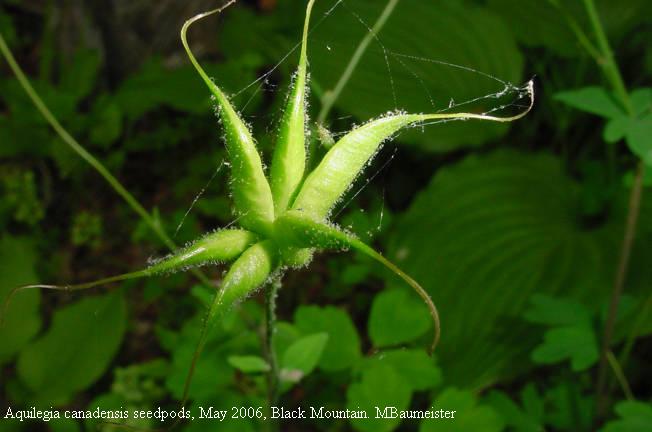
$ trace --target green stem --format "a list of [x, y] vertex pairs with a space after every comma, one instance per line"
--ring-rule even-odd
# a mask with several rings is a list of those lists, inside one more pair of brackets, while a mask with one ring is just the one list
[[581, 45], [597, 63], [600, 63], [601, 55], [599, 51], [591, 41], [573, 16], [557, 1], [549, 0], [552, 5], [558, 9], [566, 21], [568, 26], [575, 35]]
[[[267, 375], [267, 391], [268, 407], [276, 406], [279, 398], [279, 371], [278, 362], [274, 348], [274, 334], [276, 326], [276, 300], [281, 284], [280, 277], [275, 277], [266, 293], [265, 301], [266, 307], [266, 319], [265, 336], [264, 340], [265, 346], [264, 350], [270, 369]], [[270, 419], [270, 432], [278, 429], [277, 423]]]
[[619, 363], [624, 366], [626, 365], [629, 359], [629, 356], [642, 327], [643, 327], [649, 316], [650, 310], [652, 307], [652, 295], [650, 294], [643, 304], [641, 310], [638, 314], [638, 318], [635, 323], [631, 328], [626, 338], [626, 340], [619, 356]]
[[[53, 114], [35, 90], [20, 67], [1, 34], [0, 35], [0, 50], [23, 89], [40, 113], [64, 142], [102, 176], [107, 182], [141, 218], [170, 250], [176, 249], [176, 245], [160, 225], [136, 199], [109, 171], [101, 162], [90, 153], [74, 138], [70, 135]], [[208, 286], [212, 286], [210, 280], [200, 271], [194, 268], [193, 273], [200, 281]]]
[[610, 365], [626, 397], [630, 401], [634, 399], [631, 389], [624, 374], [621, 366], [618, 362], [610, 349], [607, 353], [607, 358]]
[[607, 377], [608, 355], [614, 330], [619, 302], [623, 292], [636, 231], [640, 207], [643, 184], [643, 174], [644, 168], [643, 163], [639, 162], [634, 183], [630, 195], [627, 218], [620, 256], [613, 287], [607, 319], [604, 329], [601, 351], [601, 357], [598, 369], [598, 375], [596, 395], [596, 420], [598, 421], [603, 417], [607, 403]]
[[625, 108], [630, 115], [634, 115], [634, 110], [621, 74], [618, 66], [615, 61], [613, 53], [598, 14], [593, 0], [584, 0], [584, 4], [597, 40], [598, 47], [602, 54], [598, 62], [603, 69], [607, 78], [610, 82]]
[[360, 42], [334, 89], [324, 92], [322, 99], [322, 107], [318, 115], [317, 120], [317, 124], [323, 124], [335, 102], [339, 97], [342, 91], [347, 84], [361, 59], [372, 40], [377, 37], [377, 35], [383, 27], [400, 0], [389, 0], [381, 14], [371, 29]]
[[[629, 265], [640, 209], [640, 204], [643, 186], [643, 163], [639, 161], [634, 184], [630, 194], [627, 217], [619, 261], [612, 292], [607, 319], [604, 330], [597, 379], [596, 402], [596, 422], [600, 421], [606, 411], [608, 383], [607, 371], [609, 360], [609, 355], [619, 302], [623, 292]], [[616, 62], [610, 45], [599, 17], [593, 0], [583, 0], [585, 8], [594, 32], [601, 55], [598, 61], [621, 103], [631, 117], [635, 116], [635, 112], [618, 66]]]

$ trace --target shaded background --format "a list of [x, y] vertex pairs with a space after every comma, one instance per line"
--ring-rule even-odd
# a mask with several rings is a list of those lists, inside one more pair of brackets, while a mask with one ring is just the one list
[[[355, 124], [394, 109], [430, 112], [505, 89], [495, 78], [438, 63], [442, 61], [472, 68], [518, 86], [536, 75], [538, 96], [534, 112], [510, 126], [460, 121], [407, 131], [386, 145], [340, 207], [335, 220], [376, 246], [426, 287], [441, 311], [442, 341], [433, 360], [423, 352], [432, 331], [427, 312], [415, 295], [374, 263], [353, 253], [319, 255], [307, 269], [287, 273], [280, 295], [276, 349], [287, 376], [281, 406], [323, 406], [336, 409], [393, 405], [400, 409], [436, 407], [458, 410], [458, 422], [309, 420], [282, 423], [282, 430], [374, 431], [405, 430], [596, 430], [595, 421], [606, 420], [605, 430], [652, 430], [651, 365], [652, 201], [644, 189], [638, 232], [618, 316], [613, 348], [636, 402], [625, 402], [627, 385], [617, 385], [611, 372], [606, 417], [594, 419], [598, 351], [622, 241], [629, 193], [638, 160], [618, 134], [608, 134], [603, 106], [589, 97], [565, 98], [559, 93], [589, 86], [611, 87], [568, 26], [568, 16], [593, 37], [581, 1], [564, 1], [563, 12], [544, 1], [443, 1], [401, 0], [380, 35], [370, 46], [325, 123], [335, 137]], [[0, 31], [44, 100], [73, 136], [104, 163], [172, 236], [178, 245], [232, 221], [226, 169], [219, 169], [226, 156], [208, 94], [185, 57], [177, 34], [184, 20], [215, 5], [213, 1], [3, 1], [0, 5]], [[210, 292], [189, 274], [182, 273], [75, 294], [29, 291], [15, 297], [0, 333], [0, 408], [51, 407], [63, 409], [176, 409]], [[79, 282], [142, 268], [152, 258], [167, 253], [161, 242], [118, 195], [46, 125], [4, 62], [0, 66], [0, 297], [19, 284]], [[262, 154], [270, 156], [278, 119], [298, 54], [291, 50], [299, 40], [305, 6], [303, 1], [241, 1], [221, 16], [200, 22], [189, 33], [193, 50], [251, 124]], [[191, 391], [192, 406], [266, 406], [266, 389], [261, 354], [264, 315], [260, 293], [234, 312], [213, 337], [199, 362]], [[356, 47], [386, 2], [347, 0], [327, 14], [335, 1], [317, 1], [309, 47], [312, 119], [318, 115], [325, 92], [334, 87]], [[650, 151], [649, 134], [652, 8], [648, 0], [598, 1], [598, 9], [626, 83], [648, 127], [636, 141]], [[3, 419], [0, 430], [92, 430], [92, 422], [24, 423]], [[223, 424], [195, 421], [182, 430], [262, 430], [271, 424], [244, 419]], [[487, 111], [505, 102], [485, 97], [464, 109]], [[206, 267], [203, 272], [218, 282], [224, 269]], [[316, 158], [326, 151], [312, 132]], [[157, 427], [159, 422], [131, 422], [134, 426]], [[200, 190], [206, 190], [183, 219]]]

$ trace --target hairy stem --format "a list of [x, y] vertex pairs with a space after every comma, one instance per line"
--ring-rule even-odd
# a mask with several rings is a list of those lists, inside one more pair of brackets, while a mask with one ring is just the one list
[[[264, 351], [267, 361], [271, 368], [267, 373], [267, 391], [268, 407], [276, 406], [279, 396], [279, 371], [278, 362], [274, 348], [274, 334], [276, 326], [276, 300], [281, 284], [280, 276], [274, 279], [266, 293], [265, 299], [266, 311], [266, 322], [264, 342], [265, 344]], [[278, 424], [271, 419], [270, 424], [270, 431], [274, 431], [278, 429]]]
[[317, 124], [323, 124], [335, 102], [339, 97], [342, 91], [347, 84], [361, 59], [372, 40], [377, 37], [377, 35], [383, 27], [400, 0], [389, 0], [381, 14], [368, 33], [364, 37], [360, 42], [336, 85], [333, 90], [329, 90], [324, 93], [322, 100], [322, 107], [318, 115], [317, 120]]
[[[58, 135], [68, 146], [100, 174], [117, 194], [121, 196], [124, 200], [143, 220], [170, 250], [176, 249], [176, 245], [163, 228], [126, 188], [117, 180], [104, 165], [81, 145], [61, 124], [40, 97], [29, 81], [16, 60], [1, 34], [0, 35], [0, 51], [18, 80], [23, 89], [37, 109]], [[212, 286], [210, 280], [199, 270], [193, 269], [193, 274], [203, 283], [207, 286]]]

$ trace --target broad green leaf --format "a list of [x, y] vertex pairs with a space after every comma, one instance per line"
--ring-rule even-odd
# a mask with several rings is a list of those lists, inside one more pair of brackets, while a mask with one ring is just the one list
[[394, 430], [402, 420], [398, 418], [377, 418], [379, 409], [382, 414], [386, 407], [395, 407], [398, 411], [408, 409], [412, 393], [409, 385], [391, 366], [377, 364], [363, 370], [360, 381], [350, 384], [347, 393], [347, 408], [351, 410], [365, 410], [369, 418], [363, 419], [350, 419], [351, 423], [356, 430], [366, 432], [386, 432]]
[[[529, 155], [512, 151], [499, 151], [482, 157], [474, 156], [438, 172], [430, 184], [414, 201], [410, 209], [397, 219], [395, 232], [390, 241], [389, 257], [425, 287], [440, 311], [442, 338], [437, 351], [440, 365], [445, 372], [447, 382], [475, 388], [518, 373], [531, 366], [525, 358], [538, 341], [521, 318], [533, 293], [553, 295], [562, 291], [564, 296], [598, 308], [608, 297], [620, 243], [628, 190], [615, 200], [609, 218], [600, 225], [586, 225], [580, 212], [578, 185], [561, 171], [559, 162], [549, 155]], [[633, 295], [649, 287], [650, 267], [644, 258], [650, 239], [649, 229], [639, 235], [627, 289]], [[648, 199], [644, 197], [643, 208], [649, 208]]]
[[568, 26], [563, 17], [550, 1], [530, 0], [488, 0], [488, 7], [505, 21], [519, 43], [528, 47], [544, 47], [555, 54], [565, 57], [571, 57], [579, 55], [582, 48], [576, 40], [576, 37]]
[[316, 333], [299, 339], [291, 345], [288, 348], [283, 355], [281, 363], [282, 367], [282, 379], [293, 382], [298, 381], [312, 372], [317, 365], [324, 349], [329, 338], [328, 333]]
[[317, 306], [300, 306], [296, 311], [294, 317], [296, 326], [304, 334], [323, 332], [327, 333], [329, 337], [323, 353], [319, 362], [319, 367], [326, 371], [336, 371], [348, 368], [354, 365], [361, 356], [360, 340], [356, 329], [348, 314], [344, 311], [335, 307], [329, 306], [321, 308]]
[[396, 345], [413, 341], [426, 333], [431, 327], [430, 318], [426, 309], [418, 299], [409, 291], [394, 289], [381, 292], [375, 297], [371, 309], [368, 325], [370, 337], [375, 347], [383, 347]]
[[420, 391], [436, 387], [442, 382], [442, 375], [441, 371], [435, 364], [435, 360], [423, 350], [417, 350], [399, 349], [395, 350], [383, 351], [370, 358], [366, 359], [363, 367], [373, 367], [370, 365], [390, 365], [409, 385], [413, 391]]
[[[7, 361], [27, 344], [32, 337], [39, 331], [41, 324], [39, 312], [39, 306], [41, 295], [38, 290], [28, 290], [15, 296], [6, 311], [0, 309], [0, 313], [5, 313], [4, 321], [0, 327], [0, 365]], [[32, 242], [28, 239], [4, 235], [0, 239], [0, 300], [3, 304], [12, 289], [20, 285], [37, 282], [37, 278], [34, 269], [36, 257]]]
[[554, 364], [566, 359], [570, 359], [573, 371], [582, 371], [593, 365], [599, 359], [598, 346], [593, 329], [587, 325], [576, 325], [574, 326], [565, 326], [556, 328], [546, 331], [544, 338], [544, 342], [532, 352], [532, 358], [535, 362], [545, 364]]
[[100, 296], [86, 297], [78, 302], [60, 309], [55, 312], [50, 328], [22, 351], [17, 363], [17, 371], [19, 376], [44, 404], [48, 401], [59, 403], [96, 382], [108, 368], [122, 341], [126, 326], [126, 306], [122, 295], [118, 292]]
[[[389, 110], [401, 109], [410, 112], [430, 112], [448, 107], [451, 98], [457, 103], [499, 91], [503, 88], [501, 84], [480, 74], [438, 63], [442, 61], [476, 69], [509, 82], [520, 84], [522, 79], [523, 59], [508, 28], [500, 18], [485, 8], [460, 2], [442, 2], [435, 7], [421, 0], [403, 0], [394, 10], [378, 36], [381, 43], [372, 42], [335, 104], [338, 109], [362, 120], [373, 118]], [[320, 40], [309, 48], [313, 82], [324, 91], [334, 88], [360, 40], [370, 31], [361, 20], [370, 25], [378, 18], [386, 2], [363, 0], [337, 7], [314, 32], [313, 40]], [[463, 122], [451, 122], [424, 129], [418, 128], [401, 134], [401, 141], [417, 145], [426, 150], [441, 152], [465, 146], [476, 146], [502, 135], [508, 128], [502, 125]], [[476, 112], [497, 106], [495, 99], [487, 99]], [[332, 6], [325, 2], [317, 2], [316, 7], [323, 11]], [[433, 28], [438, 34], [446, 37], [433, 37]]]
[[245, 373], [257, 373], [266, 372], [270, 370], [270, 366], [262, 357], [256, 356], [250, 355], [252, 356], [229, 356], [227, 360], [232, 366], [241, 371]]
[[652, 407], [649, 403], [645, 403], [636, 401], [624, 401], [617, 404], [615, 410], [620, 417], [619, 419], [608, 422], [600, 431], [603, 432], [642, 432], [652, 430]]
[[498, 432], [504, 430], [504, 420], [491, 407], [478, 403], [474, 395], [470, 392], [460, 390], [456, 388], [447, 388], [435, 399], [432, 405], [436, 409], [441, 409], [451, 411], [455, 411], [454, 418], [448, 419], [424, 419], [421, 423], [419, 432], [437, 432], [441, 431], [452, 432], [474, 431], [481, 432]]
[[563, 102], [571, 107], [607, 118], [616, 118], [624, 114], [622, 108], [618, 105], [613, 97], [603, 87], [586, 87], [579, 89], [566, 91], [555, 94], [555, 99]]

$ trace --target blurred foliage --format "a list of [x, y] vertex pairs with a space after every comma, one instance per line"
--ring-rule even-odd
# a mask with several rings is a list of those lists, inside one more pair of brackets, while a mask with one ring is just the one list
[[[337, 211], [335, 221], [378, 246], [427, 289], [441, 312], [443, 338], [434, 358], [423, 352], [432, 332], [427, 312], [416, 296], [378, 266], [358, 255], [320, 257], [306, 269], [287, 277], [280, 292], [274, 344], [282, 375], [280, 406], [375, 411], [375, 407], [458, 410], [455, 422], [406, 419], [313, 419], [281, 422], [282, 430], [355, 431], [491, 431], [594, 430], [595, 371], [627, 213], [627, 202], [637, 160], [647, 163], [638, 229], [612, 346], [637, 400], [624, 400], [622, 389], [610, 382], [609, 411], [602, 432], [652, 430], [651, 382], [652, 282], [652, 94], [651, 1], [596, 2], [628, 89], [634, 112], [631, 116], [569, 27], [569, 19], [591, 35], [582, 1], [451, 0], [432, 2], [401, 0], [345, 87], [325, 125], [309, 124], [319, 154], [352, 125], [392, 110], [432, 111], [505, 90], [498, 80], [517, 85], [537, 75], [537, 109], [513, 125], [453, 122], [409, 130], [388, 144]], [[0, 4], [0, 31], [44, 100], [64, 126], [128, 188], [178, 244], [230, 223], [227, 158], [208, 94], [182, 54], [180, 43], [164, 44], [188, 16], [170, 0], [129, 8], [126, 1], [114, 0], [99, 12], [84, 2], [7, 1]], [[211, 291], [196, 284], [191, 274], [178, 274], [104, 288], [84, 295], [24, 290], [13, 297], [0, 330], [0, 407], [88, 409], [177, 409]], [[91, 168], [54, 135], [2, 61], [0, 79], [0, 300], [18, 285], [42, 282], [71, 283], [136, 269], [167, 252], [151, 231]], [[242, 2], [189, 36], [200, 58], [255, 129], [260, 150], [268, 154], [293, 70], [304, 9], [291, 0]], [[235, 310], [215, 330], [197, 364], [188, 407], [266, 406], [268, 361], [261, 349], [265, 318], [260, 294]], [[319, 111], [321, 98], [336, 84], [362, 36], [367, 34], [386, 2], [346, 0], [333, 9], [334, 1], [318, 0], [309, 49], [313, 119]], [[256, 418], [219, 423], [201, 419], [183, 425], [183, 431], [256, 431], [267, 426]], [[117, 430], [94, 421], [49, 423], [50, 431]], [[151, 34], [126, 23], [143, 21], [151, 10], [155, 21], [179, 23], [177, 27], [159, 26]], [[37, 431], [35, 423], [0, 420], [0, 431]], [[500, 98], [484, 97], [465, 107], [483, 112], [504, 103]], [[129, 420], [129, 426], [159, 428], [158, 420]], [[211, 280], [220, 280], [221, 269], [205, 268]], [[198, 1], [190, 14], [212, 6]]]

